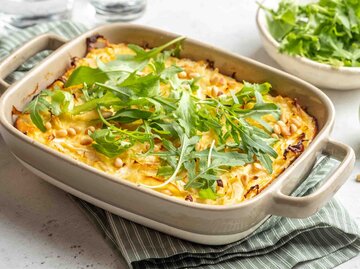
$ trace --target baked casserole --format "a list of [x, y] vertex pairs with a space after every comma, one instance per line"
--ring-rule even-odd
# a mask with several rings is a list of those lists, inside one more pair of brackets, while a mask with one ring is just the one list
[[156, 48], [149, 49], [132, 44], [110, 44], [103, 36], [88, 38], [88, 54], [82, 59], [73, 59], [72, 64], [65, 74], [41, 92], [20, 112], [13, 108], [17, 116], [15, 123], [16, 128], [35, 140], [53, 149], [116, 177], [187, 201], [217, 205], [237, 204], [258, 194], [285, 170], [308, 146], [316, 135], [316, 121], [293, 99], [273, 94], [270, 83], [265, 82], [261, 84], [237, 81], [232, 77], [221, 74], [209, 60], [195, 61], [179, 57], [182, 36]]

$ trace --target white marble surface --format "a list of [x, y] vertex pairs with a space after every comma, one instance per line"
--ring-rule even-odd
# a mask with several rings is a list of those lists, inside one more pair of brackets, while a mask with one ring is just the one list
[[[72, 268], [125, 268], [121, 259], [116, 255], [82, 213], [64, 193], [33, 175], [24, 168], [13, 158], [0, 137], [0, 268], [53, 268], [57, 269]], [[222, 1], [214, 0], [184, 0], [180, 1], [158, 0], [149, 0], [147, 12], [136, 23], [149, 25], [182, 34], [255, 59], [270, 65], [277, 66], [266, 54], [261, 45], [258, 37], [254, 19], [256, 8], [255, 0], [226, 0]], [[332, 137], [352, 146], [359, 156], [360, 129], [358, 117], [360, 90], [344, 92], [330, 91], [325, 91], [333, 101], [337, 112], [336, 122]], [[336, 195], [343, 203], [358, 222], [360, 222], [360, 183], [355, 183], [354, 176], [360, 172], [360, 161], [358, 160], [352, 176]], [[90, 26], [95, 23], [92, 14], [93, 10], [87, 5], [85, 0], [76, 0], [75, 4], [77, 19]], [[360, 268], [360, 256], [338, 267], [342, 269]]]

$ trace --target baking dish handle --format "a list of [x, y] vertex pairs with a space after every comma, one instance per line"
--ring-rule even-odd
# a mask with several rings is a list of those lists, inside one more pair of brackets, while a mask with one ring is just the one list
[[54, 50], [66, 43], [66, 39], [60, 36], [52, 34], [45, 34], [36, 37], [25, 44], [16, 50], [8, 57], [0, 63], [0, 94], [2, 93], [10, 86], [4, 79], [10, 74], [14, 71], [22, 64], [31, 57], [44, 50]]
[[329, 201], [350, 175], [353, 169], [355, 161], [355, 154], [351, 147], [336, 141], [329, 140], [326, 150], [331, 156], [337, 157], [343, 159], [336, 169], [328, 178], [325, 182], [321, 182], [319, 187], [312, 193], [306, 196], [300, 197], [285, 195], [282, 190], [286, 183], [285, 181], [272, 195], [269, 210], [269, 214], [287, 217], [298, 218], [304, 218], [314, 214], [325, 204]]

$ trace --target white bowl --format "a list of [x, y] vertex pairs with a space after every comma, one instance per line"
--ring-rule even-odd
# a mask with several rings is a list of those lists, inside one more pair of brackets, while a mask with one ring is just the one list
[[[360, 67], [334, 67], [327, 64], [320, 63], [301, 56], [291, 56], [285, 53], [279, 53], [279, 43], [273, 38], [268, 29], [266, 17], [266, 13], [263, 9], [259, 8], [257, 12], [256, 19], [257, 25], [263, 45], [268, 54], [286, 71], [315, 85], [322, 88], [338, 90], [345, 90], [360, 89]], [[279, 1], [272, 1], [267, 0], [262, 3], [262, 5], [272, 8], [276, 8]]]

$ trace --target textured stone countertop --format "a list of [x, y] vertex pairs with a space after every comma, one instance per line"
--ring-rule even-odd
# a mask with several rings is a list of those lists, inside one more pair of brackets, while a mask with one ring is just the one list
[[[76, 268], [125, 268], [122, 261], [110, 247], [74, 203], [67, 197], [66, 193], [43, 181], [26, 170], [10, 153], [0, 137], [0, 268], [51, 268], [55, 269]], [[158, 0], [149, 0], [147, 10], [143, 17], [139, 19], [135, 23], [157, 27], [191, 37], [239, 54], [247, 56], [273, 66], [277, 66], [264, 51], [260, 42], [255, 24], [256, 3], [252, 0], [226, 0], [222, 1], [210, 0], [184, 0], [180, 1]], [[325, 91], [335, 104], [336, 110], [336, 122], [332, 137], [352, 146], [358, 155], [360, 151], [360, 130], [358, 117], [360, 94], [360, 89], [346, 92], [336, 91]], [[339, 191], [336, 196], [346, 207], [354, 218], [360, 223], [360, 183], [354, 182], [355, 175], [360, 173], [360, 163], [358, 160], [352, 176]], [[89, 26], [94, 24], [92, 17], [93, 10], [85, 0], [76, 0], [75, 5], [76, 18]], [[360, 256], [338, 267], [342, 269], [351, 268], [360, 268]]]

